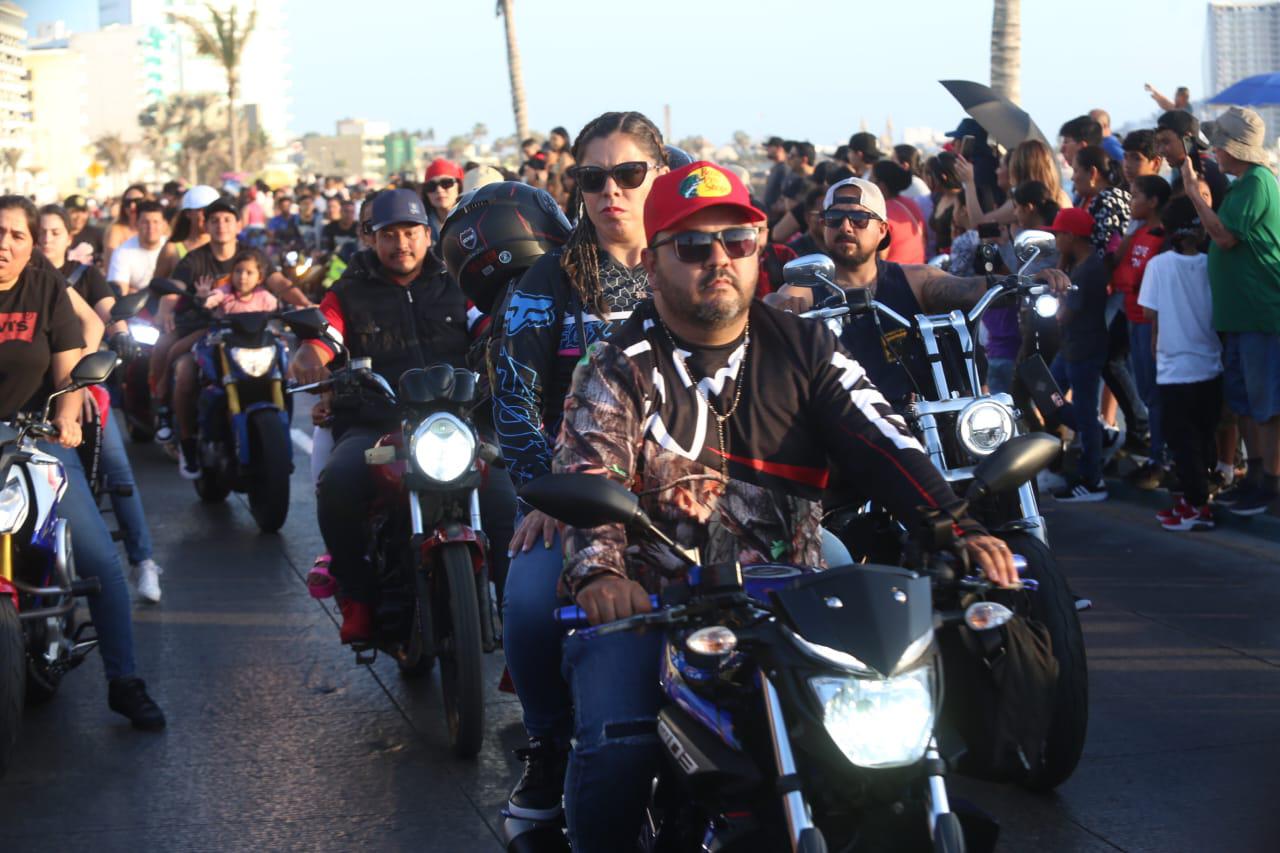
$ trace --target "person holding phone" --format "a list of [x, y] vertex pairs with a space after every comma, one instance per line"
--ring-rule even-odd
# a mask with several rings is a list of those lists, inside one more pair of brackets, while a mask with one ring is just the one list
[[1190, 113], [1183, 110], [1171, 110], [1161, 115], [1157, 121], [1156, 140], [1157, 151], [1168, 163], [1172, 171], [1170, 182], [1172, 191], [1171, 199], [1187, 194], [1182, 173], [1182, 164], [1189, 159], [1194, 173], [1208, 185], [1211, 197], [1211, 208], [1217, 211], [1227, 190], [1228, 182], [1217, 162], [1204, 155], [1205, 146], [1201, 141], [1199, 121]]

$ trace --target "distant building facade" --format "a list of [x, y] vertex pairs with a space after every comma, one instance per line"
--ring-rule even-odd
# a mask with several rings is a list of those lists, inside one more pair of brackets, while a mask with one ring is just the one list
[[[1280, 70], [1280, 2], [1211, 2], [1208, 8], [1207, 45], [1207, 83], [1206, 100], [1246, 77]], [[1274, 144], [1280, 133], [1280, 107], [1272, 106], [1255, 107], [1264, 119], [1270, 144]]]

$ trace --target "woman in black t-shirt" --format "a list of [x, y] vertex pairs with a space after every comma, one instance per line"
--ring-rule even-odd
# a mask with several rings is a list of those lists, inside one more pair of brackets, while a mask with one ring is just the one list
[[[37, 209], [24, 196], [0, 195], [0, 418], [8, 419], [20, 410], [45, 403], [38, 391], [47, 378], [53, 387], [65, 387], [84, 343], [81, 325], [73, 309], [65, 279], [41, 258], [33, 262], [34, 234], [38, 225]], [[58, 444], [39, 443], [39, 449], [60, 461], [68, 485], [58, 505], [58, 515], [68, 522], [79, 575], [99, 580], [100, 592], [88, 600], [109, 685], [109, 707], [129, 718], [135, 727], [154, 730], [164, 727], [164, 714], [146, 692], [144, 681], [137, 677], [133, 649], [130, 596], [117, 551], [91, 493], [75, 448], [82, 442], [79, 418], [81, 392], [65, 394], [58, 399], [52, 421], [59, 431]]]

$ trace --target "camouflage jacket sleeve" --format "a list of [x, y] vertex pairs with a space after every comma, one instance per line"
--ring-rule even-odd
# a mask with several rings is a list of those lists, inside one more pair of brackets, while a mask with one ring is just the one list
[[[643, 434], [646, 383], [636, 365], [624, 351], [608, 343], [596, 343], [575, 369], [570, 391], [567, 397], [559, 442], [553, 465], [554, 473], [590, 473], [608, 476], [630, 485], [635, 478]], [[607, 525], [587, 530], [566, 527], [564, 539], [566, 558], [564, 586], [573, 596], [589, 582], [606, 573], [629, 578], [625, 557], [627, 534], [623, 525]]]

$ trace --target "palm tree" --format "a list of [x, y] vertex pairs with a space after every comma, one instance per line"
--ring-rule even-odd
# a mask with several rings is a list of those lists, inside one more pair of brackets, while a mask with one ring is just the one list
[[239, 71], [245, 44], [256, 26], [256, 8], [251, 8], [243, 22], [239, 18], [237, 7], [233, 3], [224, 15], [211, 2], [205, 5], [212, 27], [198, 19], [184, 14], [168, 13], [170, 19], [187, 27], [195, 42], [197, 54], [213, 59], [223, 67], [227, 82], [227, 116], [231, 166], [233, 172], [240, 172], [240, 144], [236, 104], [239, 88]]
[[19, 148], [6, 148], [0, 151], [0, 158], [8, 169], [16, 185], [16, 179], [18, 166], [24, 155], [24, 150]]
[[994, 0], [991, 39], [990, 79], [992, 89], [1015, 103], [1020, 102], [1020, 0]]
[[472, 140], [478, 145], [487, 137], [489, 132], [487, 127], [484, 123], [480, 122], [475, 124], [472, 130], [471, 135]]
[[528, 138], [527, 106], [514, 21], [512, 15], [513, 0], [498, 0], [495, 15], [500, 16], [504, 19], [510, 82], [516, 126], [517, 137], [521, 140]]
[[124, 141], [119, 135], [109, 134], [98, 138], [94, 143], [96, 159], [102, 162], [108, 173], [114, 176], [126, 174], [133, 159], [135, 144]]

